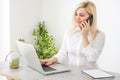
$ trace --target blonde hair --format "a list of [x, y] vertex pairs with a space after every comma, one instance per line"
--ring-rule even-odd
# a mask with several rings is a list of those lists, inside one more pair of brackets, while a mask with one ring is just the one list
[[96, 7], [94, 3], [88, 0], [86, 0], [77, 5], [77, 7], [74, 12], [73, 17], [73, 31], [76, 27], [75, 22], [76, 24], [75, 19], [75, 15], [76, 11], [80, 8], [82, 8], [87, 9], [85, 10], [89, 13], [87, 14], [92, 14], [93, 16], [93, 21], [91, 27], [92, 25], [91, 30], [93, 38], [94, 39], [96, 37], [97, 33], [96, 32], [98, 31], [96, 27], [97, 22], [96, 13]]

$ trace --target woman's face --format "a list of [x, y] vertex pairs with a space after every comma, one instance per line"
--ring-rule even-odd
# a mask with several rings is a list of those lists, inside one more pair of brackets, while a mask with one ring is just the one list
[[76, 10], [75, 15], [75, 21], [78, 25], [79, 24], [84, 21], [88, 19], [89, 15], [86, 10], [85, 8], [80, 8]]

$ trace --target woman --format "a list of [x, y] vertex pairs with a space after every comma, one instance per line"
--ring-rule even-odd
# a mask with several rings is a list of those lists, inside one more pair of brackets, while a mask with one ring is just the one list
[[61, 48], [57, 54], [53, 57], [49, 59], [42, 60], [40, 61], [42, 64], [47, 65], [47, 66], [57, 62], [63, 63], [66, 62], [71, 65], [76, 65], [85, 68], [93, 68], [97, 67], [97, 66], [96, 62], [98, 58], [101, 53], [104, 46], [105, 38], [105, 37], [104, 33], [97, 29], [96, 26], [96, 8], [95, 4], [90, 1], [84, 1], [80, 3], [75, 10], [73, 20], [73, 28], [69, 30], [66, 33], [64, 37], [63, 43]]

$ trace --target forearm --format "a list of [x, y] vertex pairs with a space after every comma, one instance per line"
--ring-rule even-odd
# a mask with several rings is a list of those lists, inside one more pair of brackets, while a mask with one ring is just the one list
[[105, 40], [105, 35], [102, 33], [98, 33], [100, 34], [95, 37], [97, 38], [90, 43], [90, 41], [88, 45], [90, 45], [85, 48], [83, 48], [83, 50], [85, 54], [87, 57], [88, 61], [93, 62], [91, 61], [96, 61], [101, 53], [103, 49]]
[[85, 49], [89, 44], [89, 41], [87, 37], [88, 36], [83, 36], [83, 45]]
[[50, 59], [52, 63], [56, 63], [58, 61], [57, 57], [54, 57], [50, 58]]

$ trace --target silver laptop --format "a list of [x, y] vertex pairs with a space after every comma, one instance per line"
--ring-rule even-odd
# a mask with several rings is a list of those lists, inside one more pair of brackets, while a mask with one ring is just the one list
[[27, 65], [28, 66], [33, 69], [41, 73], [46, 75], [55, 73], [66, 72], [70, 71], [70, 69], [68, 68], [69, 67], [63, 64], [60, 64], [56, 63], [50, 66], [45, 66], [41, 64], [36, 52], [34, 46], [30, 44], [18, 41], [16, 41], [17, 43], [18, 48], [20, 52], [24, 58], [25, 62]]

